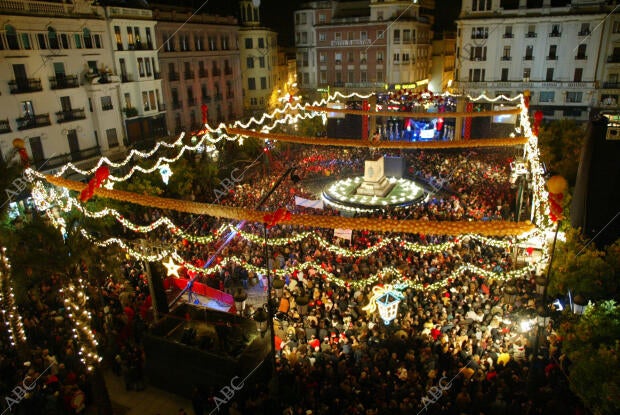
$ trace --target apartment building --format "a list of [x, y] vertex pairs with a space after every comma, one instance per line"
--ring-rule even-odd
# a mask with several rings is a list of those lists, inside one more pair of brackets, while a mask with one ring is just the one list
[[298, 82], [301, 88], [312, 89], [329, 87], [366, 92], [405, 86], [412, 89], [425, 88], [429, 81], [432, 62], [431, 47], [434, 1], [369, 0], [365, 2], [351, 1], [346, 2], [322, 1], [304, 3], [295, 13], [295, 43], [297, 51]]
[[475, 95], [482, 93], [493, 96], [503, 94], [511, 97], [526, 90], [531, 90], [531, 108], [542, 110], [547, 118], [569, 118], [587, 121], [591, 111], [601, 107], [617, 107], [618, 87], [618, 74], [620, 70], [620, 52], [620, 19], [611, 13], [618, 1], [600, 0], [464, 0], [457, 24], [457, 42], [454, 90]]
[[123, 124], [118, 112], [120, 79], [114, 75], [110, 41], [106, 22], [102, 8], [86, 2], [77, 1], [72, 4], [66, 3], [24, 0], [17, 2], [0, 2], [0, 13], [4, 22], [0, 28], [0, 57], [3, 63], [0, 86], [0, 157], [6, 159], [12, 156], [12, 142], [16, 137], [25, 140], [28, 153], [36, 166], [49, 170], [71, 161], [76, 163], [123, 148]]
[[162, 70], [163, 93], [167, 104], [167, 124], [174, 134], [187, 130], [197, 130], [203, 127], [203, 108], [206, 109], [207, 121], [212, 126], [235, 120], [243, 114], [243, 103], [240, 56], [238, 45], [238, 36], [239, 26], [235, 17], [195, 14], [189, 22], [183, 24], [194, 10], [157, 6], [153, 13], [157, 22], [156, 37], [160, 43], [159, 54], [159, 63]]
[[268, 28], [261, 26], [260, 13], [260, 1], [240, 0], [241, 26], [239, 30], [239, 43], [241, 66], [241, 78], [243, 85], [243, 98], [245, 115], [263, 114], [273, 91], [276, 87], [278, 47], [277, 42], [277, 33]]

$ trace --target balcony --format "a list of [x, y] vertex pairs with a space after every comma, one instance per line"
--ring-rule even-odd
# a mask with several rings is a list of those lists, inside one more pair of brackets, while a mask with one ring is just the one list
[[605, 89], [620, 89], [620, 82], [604, 82], [602, 88]]
[[50, 86], [52, 90], [72, 88], [79, 87], [80, 85], [77, 75], [63, 75], [49, 78]]
[[208, 76], [208, 73], [206, 69], [201, 69], [203, 70], [199, 70], [198, 73], [199, 78], [204, 78]]
[[172, 108], [175, 110], [181, 109], [182, 105], [180, 101], [173, 101], [172, 104]]
[[73, 109], [64, 111], [60, 111], [56, 112], [57, 119], [57, 123], [61, 123], [73, 121], [78, 120], [82, 120], [86, 118], [84, 108], [79, 109]]
[[525, 36], [527, 38], [535, 38], [537, 37], [537, 33], [535, 32], [527, 32]]
[[35, 161], [35, 166], [36, 164], [38, 170], [43, 167], [47, 170], [49, 170], [65, 165], [69, 162], [76, 162], [85, 160], [101, 156], [101, 152], [100, 147], [96, 146], [90, 148], [84, 149], [74, 152], [55, 156], [45, 160]]
[[10, 129], [9, 119], [7, 118], [8, 119], [0, 120], [0, 134], [2, 134], [12, 132], [11, 127]]
[[549, 37], [560, 37], [561, 35], [561, 33], [559, 32], [551, 32], [550, 34], [549, 32]]
[[551, 56], [547, 56], [546, 59], [549, 60], [558, 60], [558, 56], [556, 55], [549, 55]]
[[129, 118], [138, 116], [138, 111], [136, 108], [132, 107], [127, 107], [123, 108], [123, 113], [124, 113], [126, 118]]
[[49, 126], [51, 123], [49, 114], [42, 114], [38, 115], [22, 117], [16, 119], [17, 127], [19, 131], [26, 130], [41, 127]]
[[512, 57], [510, 56], [502, 56], [501, 59], [503, 61], [511, 61]]
[[589, 36], [591, 32], [589, 31], [591, 30], [587, 29], [585, 30], [580, 30], [582, 31], [578, 32], [578, 36]]
[[133, 81], [131, 77], [127, 74], [126, 73], [122, 73], [121, 76], [121, 82], [124, 83], [131, 82]]
[[28, 78], [28, 79], [13, 80], [9, 81], [10, 94], [14, 94], [28, 93], [31, 92], [42, 91], [41, 79]]
[[575, 60], [587, 60], [587, 55], [576, 55], [575, 58]]
[[175, 72], [170, 72], [168, 75], [169, 82], [170, 81], [179, 81], [180, 78], [179, 73]]
[[221, 70], [218, 68], [214, 68], [212, 71], [212, 75], [215, 76], [221, 76]]
[[607, 63], [620, 63], [620, 55], [612, 55], [607, 57]]
[[470, 58], [470, 61], [486, 61], [486, 58], [482, 57], [474, 57]]
[[503, 36], [503, 38], [508, 39], [514, 38], [514, 34], [512, 33], [504, 33]]
[[112, 103], [108, 104], [102, 105], [102, 111], [106, 111], [113, 110], [114, 107]]
[[196, 105], [196, 98], [191, 97], [193, 98], [187, 98], [187, 103], [188, 107], [191, 107]]
[[185, 71], [184, 74], [184, 79], [186, 80], [190, 80], [194, 79], [194, 72], [190, 70], [191, 71]]
[[213, 99], [209, 96], [203, 96], [202, 99], [202, 103], [205, 104], [210, 104], [212, 100]]
[[[360, 46], [371, 45], [372, 43], [371, 39], [367, 39], [361, 40], [362, 39], [358, 39], [356, 40], [335, 40], [331, 41], [331, 45], [332, 47], [355, 46]], [[400, 38], [395, 38], [393, 43], [400, 43]]]
[[534, 60], [534, 59], [533, 55], [527, 55], [525, 56], [524, 56], [523, 60], [530, 61]]

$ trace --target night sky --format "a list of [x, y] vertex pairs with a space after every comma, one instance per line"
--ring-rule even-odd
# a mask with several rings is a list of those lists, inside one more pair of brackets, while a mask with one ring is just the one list
[[[281, 46], [293, 46], [294, 37], [293, 34], [294, 22], [293, 13], [305, 0], [261, 0], [261, 18], [264, 25], [278, 32], [278, 41]], [[441, 28], [454, 29], [453, 21], [459, 15], [461, 0], [436, 0], [436, 30], [440, 30]], [[239, 17], [239, 2], [236, 0], [207, 0], [206, 5], [200, 10], [219, 15], [231, 15]], [[187, 0], [183, 1], [175, 0], [151, 1], [151, 3], [167, 3], [177, 4], [181, 3], [186, 6], [196, 9], [203, 4], [203, 0]]]

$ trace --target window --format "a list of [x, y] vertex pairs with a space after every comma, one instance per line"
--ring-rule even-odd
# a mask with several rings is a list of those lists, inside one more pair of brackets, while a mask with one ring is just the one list
[[267, 89], [267, 78], [265, 77], [261, 77], [260, 80], [260, 89], [263, 90]]
[[60, 45], [59, 43], [57, 34], [54, 28], [50, 27], [48, 29], [48, 38], [50, 49], [60, 49]]
[[83, 31], [83, 35], [84, 47], [89, 49], [93, 47], [91, 33], [89, 29], [88, 28], [84, 28]]
[[348, 53], [347, 51], [347, 62], [349, 63], [353, 63], [354, 61], [354, 56], [353, 52], [349, 51]]
[[472, 11], [482, 11], [491, 10], [491, 0], [472, 0]]
[[474, 39], [487, 39], [488, 37], [489, 32], [488, 27], [472, 27], [471, 38]]
[[536, 29], [535, 25], [528, 25], [528, 30], [526, 34], [526, 37], [536, 37]]
[[[30, 38], [30, 35], [26, 33], [22, 33], [21, 36], [22, 49], [28, 50], [32, 49]], [[63, 48], [67, 49], [69, 48], [67, 35], [63, 34], [62, 36], [67, 43], [66, 46], [63, 42]]]
[[[261, 68], [265, 68], [265, 57], [261, 56], [260, 58], [259, 56], [259, 67]], [[306, 64], [305, 66], [307, 66]], [[307, 54], [306, 55], [307, 57]], [[307, 61], [306, 62], [307, 64]]]
[[[246, 38], [245, 41], [245, 49], [252, 49], [253, 47], [253, 39], [251, 38]], [[211, 50], [213, 50], [212, 48]]]
[[617, 20], [613, 22], [612, 28], [612, 32], [615, 33], [620, 33], [620, 20]]
[[180, 44], [180, 50], [183, 51], [189, 51], [189, 36], [186, 34], [184, 34], [179, 36]]
[[339, 41], [343, 39], [342, 38], [341, 32], [335, 32], [334, 35], [334, 39], [335, 41]]
[[117, 50], [123, 50], [123, 45], [122, 40], [120, 27], [118, 26], [114, 26], [115, 39], [116, 41]]
[[512, 27], [513, 26], [507, 26], [505, 27], [505, 31], [503, 37], [504, 38], [513, 38]]
[[549, 48], [549, 52], [548, 59], [551, 60], [556, 60], [557, 58], [556, 51], [557, 53], [557, 45], [550, 45]]
[[384, 75], [382, 70], [377, 70], [376, 75], [376, 81], [379, 82], [383, 82], [384, 80]]
[[98, 74], [98, 72], [97, 61], [89, 60], [87, 63], [89, 69], [89, 73], [90, 72], [94, 74]]
[[508, 68], [502, 68], [501, 71], [501, 81], [506, 82], [508, 81], [508, 76], [509, 72]]
[[523, 71], [523, 81], [525, 82], [529, 82], [530, 80], [531, 72], [531, 68], [524, 68]]
[[95, 48], [101, 49], [102, 48], [102, 44], [101, 37], [99, 34], [95, 34], [93, 37], [95, 46]]
[[5, 27], [7, 43], [8, 44], [8, 48], [12, 50], [18, 50], [19, 48], [19, 44], [17, 34], [14, 27], [10, 25], [6, 25]]
[[143, 101], [143, 105], [144, 111], [148, 111], [150, 110], [149, 106], [148, 93], [145, 91], [143, 91], [142, 94]]
[[395, 43], [399, 43], [400, 41], [400, 31], [399, 29], [395, 29], [393, 32], [393, 40]]
[[258, 48], [261, 49], [265, 48], [265, 43], [264, 38], [259, 38], [258, 41]]
[[322, 84], [326, 84], [327, 82], [327, 71], [325, 70], [321, 70], [319, 74], [319, 83]]
[[367, 64], [367, 54], [364, 50], [364, 52], [360, 52], [360, 64], [363, 65]]
[[476, 47], [472, 47], [470, 50], [470, 60], [475, 61], [486, 61], [487, 46], [478, 46]]
[[324, 32], [320, 32], [319, 35], [319, 41], [326, 41], [326, 33]]
[[302, 32], [301, 35], [301, 43], [306, 44], [308, 41], [308, 36], [307, 32]]
[[552, 28], [550, 35], [552, 37], [556, 37], [560, 36], [560, 25], [558, 24], [554, 24], [553, 23]]
[[110, 148], [117, 147], [119, 144], [117, 135], [117, 131], [115, 128], [111, 128], [106, 130], [106, 136], [108, 143], [108, 147]]
[[335, 64], [337, 65], [341, 65], [342, 63], [342, 53], [340, 52], [336, 52], [335, 55]]
[[38, 45], [39, 49], [43, 49], [41, 50], [47, 49], [46, 39], [44, 34], [42, 33], [38, 33], [37, 36]]
[[133, 32], [132, 27], [127, 27], [128, 49], [133, 50], [135, 47], [134, 40], [134, 36]]
[[323, 64], [327, 62], [327, 59], [326, 54], [321, 52], [319, 55], [319, 61], [322, 65]]
[[102, 96], [101, 99], [101, 106], [103, 111], [113, 110], [113, 104], [111, 96]]
[[524, 59], [527, 60], [533, 60], [533, 45], [527, 45], [525, 51], [526, 49], [526, 51]]
[[383, 11], [377, 11], [377, 19], [378, 21], [382, 21], [384, 17], [384, 15]]
[[[131, 108], [132, 106], [131, 97], [130, 93], [125, 93], [124, 95], [125, 107], [127, 108]], [[174, 99], [174, 95], [173, 93], [173, 97]], [[174, 89], [173, 91], [175, 91]]]
[[367, 77], [367, 71], [363, 70], [361, 71], [360, 72], [360, 81], [361, 83], [365, 83], [368, 82]]
[[254, 68], [254, 57], [247, 57], [246, 60], [246, 67], [250, 69], [253, 68]]
[[134, 27], [134, 31], [136, 48], [141, 51], [142, 47], [140, 32], [139, 27]]
[[156, 100], [154, 91], [149, 91], [149, 97], [150, 105], [152, 110], [157, 110], [157, 102]]
[[403, 63], [408, 63], [410, 59], [409, 57], [409, 53], [403, 53], [402, 55], [402, 59]]
[[578, 32], [579, 36], [586, 36], [590, 34], [590, 24], [588, 23], [582, 23], [581, 26], [579, 33]]
[[485, 69], [470, 69], [469, 72], [469, 81], [472, 82], [484, 82], [485, 80]]
[[336, 71], [335, 74], [335, 82], [337, 85], [341, 85], [342, 83], [342, 72], [340, 71]]
[[507, 60], [511, 60], [511, 46], [504, 46], [503, 51], [502, 60], [509, 61]]
[[554, 91], [541, 91], [540, 94], [539, 102], [544, 103], [549, 103], [554, 101], [554, 97], [555, 93]]
[[149, 59], [147, 58], [145, 58], [145, 64], [146, 72], [146, 76], [152, 76], [152, 72], [151, 63]]
[[574, 70], [574, 74], [573, 81], [576, 82], [582, 82], [583, 70], [583, 68], [575, 68]]
[[555, 68], [547, 68], [546, 72], [546, 76], [545, 80], [548, 82], [549, 82], [553, 81], [554, 69]]
[[382, 51], [378, 51], [376, 54], [376, 59], [378, 64], [379, 64], [383, 63], [384, 57], [384, 55]]
[[251, 99], [250, 97], [250, 105], [253, 106], [257, 106], [258, 104], [258, 102], [257, 98], [252, 97]]
[[586, 52], [586, 46], [588, 45], [583, 44], [579, 44], [578, 47], [577, 54], [575, 58], [575, 59], [579, 60], [583, 60], [587, 59]]
[[400, 54], [398, 53], [394, 53], [393, 58], [394, 65], [395, 64], [399, 64], [400, 62]]
[[571, 103], [578, 103], [582, 102], [582, 92], [573, 91], [571, 92], [566, 92], [566, 102]]
[[255, 78], [248, 78], [248, 89], [251, 90], [256, 90], [256, 82]]
[[152, 51], [153, 47], [151, 33], [150, 27], [145, 29], [146, 34], [147, 48]]
[[139, 58], [137, 59], [138, 61], [139, 75], [140, 77], [144, 77], [145, 75], [145, 71], [143, 58]]
[[361, 31], [360, 34], [360, 39], [361, 41], [365, 41], [368, 40], [368, 35], [366, 31]]

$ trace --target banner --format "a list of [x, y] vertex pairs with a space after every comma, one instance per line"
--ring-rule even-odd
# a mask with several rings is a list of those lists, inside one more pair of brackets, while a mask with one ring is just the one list
[[295, 197], [295, 204], [300, 206], [318, 209], [322, 209], [324, 208], [324, 204], [323, 200], [312, 200], [303, 198], [296, 196]]
[[351, 241], [352, 235], [352, 230], [350, 229], [343, 229], [338, 228], [334, 229], [334, 237], [336, 237], [344, 239]]

